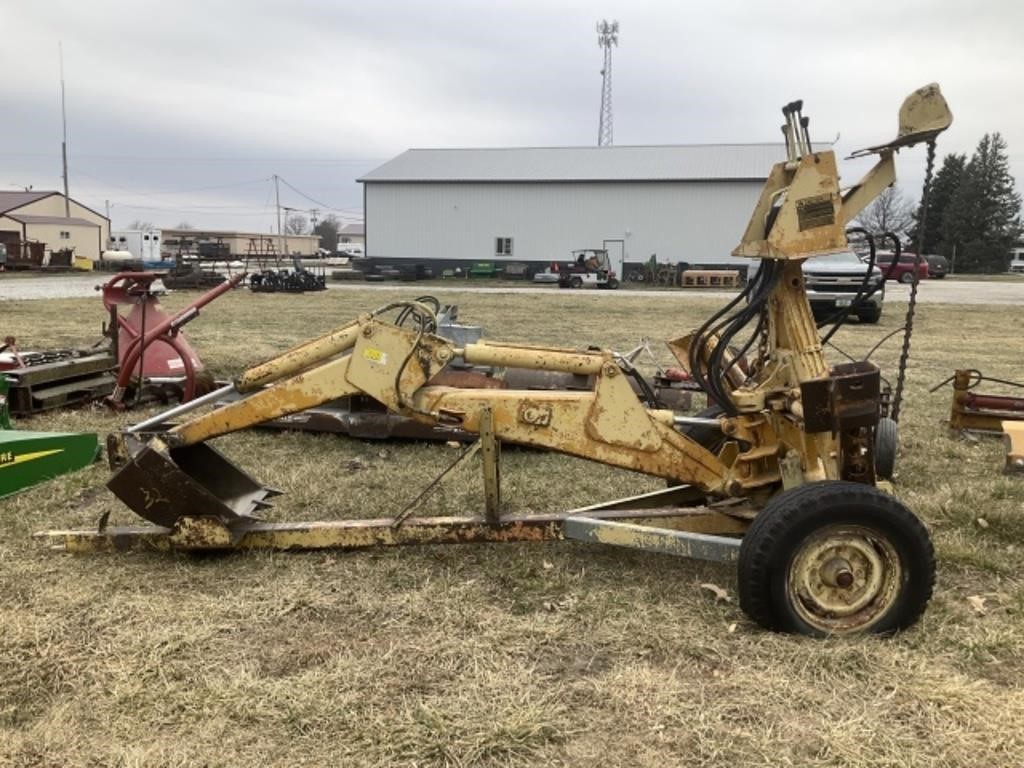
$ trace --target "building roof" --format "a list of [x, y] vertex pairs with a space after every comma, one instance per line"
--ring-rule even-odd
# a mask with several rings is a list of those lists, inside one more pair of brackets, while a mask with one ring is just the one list
[[94, 222], [81, 218], [56, 216], [34, 215], [12, 213], [8, 213], [6, 217], [25, 224], [39, 224], [44, 225], [48, 224], [78, 226], [100, 227], [100, 225]]
[[773, 164], [785, 158], [785, 144], [778, 143], [739, 144], [588, 147], [496, 148], [484, 149], [410, 149], [360, 178], [359, 182], [499, 182], [638, 181], [765, 180]]
[[29, 204], [58, 193], [54, 191], [0, 191], [0, 214], [23, 207]]
[[360, 236], [365, 234], [364, 223], [353, 223], [346, 225], [339, 230], [339, 235], [353, 235]]

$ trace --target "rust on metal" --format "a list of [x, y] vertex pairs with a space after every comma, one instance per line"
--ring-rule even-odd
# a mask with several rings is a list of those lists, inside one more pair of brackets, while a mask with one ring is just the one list
[[898, 596], [905, 566], [895, 548], [887, 537], [869, 528], [855, 525], [826, 527], [808, 537], [800, 546], [788, 570], [786, 588], [790, 596], [789, 602], [803, 620], [819, 631], [829, 634], [846, 634], [862, 632], [880, 620], [892, 607]]
[[495, 434], [493, 422], [493, 415], [490, 408], [485, 407], [481, 412], [479, 429], [483, 475], [485, 502], [485, 517], [489, 522], [497, 524], [500, 520], [501, 497], [500, 480], [500, 455], [501, 445]]
[[[109, 527], [103, 530], [62, 530], [39, 533], [35, 536], [56, 548], [75, 553], [124, 551], [131, 549], [186, 550], [220, 550], [273, 549], [280, 550], [355, 549], [416, 544], [490, 543], [536, 542], [563, 539], [563, 523], [579, 509], [555, 514], [504, 516], [492, 523], [482, 516], [412, 517], [396, 528], [393, 518], [284, 523], [249, 521], [240, 529], [230, 529], [219, 521], [202, 515], [180, 517], [172, 527]], [[629, 522], [637, 525], [682, 531], [695, 530], [711, 533], [738, 533], [743, 523], [710, 512], [669, 507], [664, 509], [609, 510], [587, 512], [589, 518]], [[715, 522], [696, 522], [705, 516]]]

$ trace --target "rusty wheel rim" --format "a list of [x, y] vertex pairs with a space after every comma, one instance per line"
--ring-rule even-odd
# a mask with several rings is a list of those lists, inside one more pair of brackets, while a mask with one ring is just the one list
[[787, 581], [788, 598], [798, 616], [809, 625], [826, 634], [847, 634], [861, 632], [869, 628], [884, 616], [896, 601], [902, 579], [902, 563], [892, 543], [878, 531], [859, 526], [830, 526], [813, 534], [802, 543], [790, 566]]

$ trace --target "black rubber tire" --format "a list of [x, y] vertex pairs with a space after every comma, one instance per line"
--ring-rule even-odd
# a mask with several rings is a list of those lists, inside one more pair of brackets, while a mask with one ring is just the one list
[[888, 417], [881, 417], [875, 429], [874, 448], [874, 459], [876, 476], [882, 479], [891, 480], [894, 474], [897, 453], [899, 442], [897, 422]]
[[862, 323], [876, 324], [880, 321], [883, 311], [881, 306], [871, 306], [858, 310], [857, 314], [858, 320]]
[[572, 277], [569, 282], [569, 287], [575, 289], [582, 288], [583, 284], [582, 278], [578, 277]]
[[619, 281], [615, 278], [609, 278], [606, 284], [607, 285], [607, 289], [612, 290], [619, 289], [620, 285]]
[[902, 574], [890, 607], [865, 627], [854, 629], [851, 633], [889, 634], [908, 628], [919, 619], [932, 595], [935, 575], [934, 550], [927, 530], [917, 517], [899, 501], [871, 486], [844, 481], [822, 481], [801, 486], [778, 494], [760, 511], [744, 537], [739, 554], [738, 587], [741, 609], [756, 623], [769, 630], [824, 637], [828, 632], [805, 621], [790, 601], [788, 583], [790, 569], [801, 548], [813, 534], [836, 524], [869, 529], [873, 535], [886, 541], [897, 554]]
[[914, 279], [914, 274], [911, 272], [905, 272], [899, 276], [899, 282], [903, 284], [911, 284]]

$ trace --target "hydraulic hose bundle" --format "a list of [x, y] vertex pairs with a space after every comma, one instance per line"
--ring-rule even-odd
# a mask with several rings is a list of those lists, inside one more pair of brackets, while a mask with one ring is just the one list
[[[760, 268], [739, 294], [704, 323], [695, 334], [688, 352], [688, 361], [693, 378], [730, 417], [738, 414], [730, 396], [727, 373], [763, 333], [765, 321], [765, 308], [769, 297], [782, 271], [781, 265], [777, 260], [763, 259]], [[749, 338], [740, 348], [740, 352], [731, 359], [726, 357], [733, 341], [755, 318], [759, 318], [757, 325]], [[746, 304], [739, 309], [733, 310], [745, 300]]]

